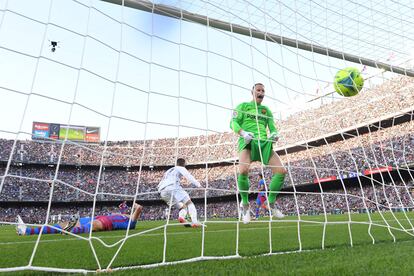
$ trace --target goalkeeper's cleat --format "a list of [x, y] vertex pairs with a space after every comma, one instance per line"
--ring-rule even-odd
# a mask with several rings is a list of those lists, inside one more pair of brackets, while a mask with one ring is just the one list
[[19, 235], [25, 235], [27, 226], [25, 225], [23, 221], [19, 215], [17, 215], [17, 219], [18, 225], [16, 227], [16, 233]]
[[77, 221], [71, 221], [67, 222], [66, 226], [62, 228], [64, 229], [61, 229], [65, 231], [64, 233], [62, 230], [62, 235], [63, 234], [67, 234], [65, 232], [67, 232], [71, 232], [76, 225], [77, 223]]
[[[72, 216], [70, 220], [71, 221], [68, 221], [67, 225], [61, 229], [67, 232], [71, 232], [72, 230], [76, 225], [79, 219], [79, 215], [77, 214], [73, 216]], [[67, 234], [64, 232], [62, 232], [62, 234]]]
[[251, 220], [250, 207], [249, 205], [241, 205], [241, 210], [242, 220], [244, 224], [246, 224], [250, 223]]
[[273, 216], [278, 219], [283, 219], [285, 216], [279, 209], [275, 207], [272, 211]]

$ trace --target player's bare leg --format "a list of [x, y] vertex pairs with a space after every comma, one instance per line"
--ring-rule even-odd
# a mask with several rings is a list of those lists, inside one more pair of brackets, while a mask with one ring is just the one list
[[141, 214], [143, 209], [143, 206], [139, 205], [138, 203], [134, 203], [133, 205], [134, 211], [131, 216], [131, 220], [133, 221], [137, 221]]

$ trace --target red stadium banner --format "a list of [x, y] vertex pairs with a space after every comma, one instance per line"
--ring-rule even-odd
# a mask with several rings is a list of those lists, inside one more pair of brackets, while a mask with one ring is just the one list
[[33, 122], [32, 127], [32, 139], [45, 139], [49, 138], [49, 124], [47, 123], [37, 122]]
[[324, 182], [328, 182], [330, 181], [337, 180], [337, 177], [335, 176], [331, 176], [322, 178], [316, 179], [314, 179], [314, 183], [316, 184]]
[[364, 171], [364, 175], [370, 175], [383, 172], [387, 172], [392, 171], [392, 167], [390, 166], [386, 166], [388, 167], [383, 167], [371, 169], [368, 169]]
[[47, 123], [33, 122], [33, 129], [36, 130], [43, 130], [48, 131], [49, 129], [49, 124]]

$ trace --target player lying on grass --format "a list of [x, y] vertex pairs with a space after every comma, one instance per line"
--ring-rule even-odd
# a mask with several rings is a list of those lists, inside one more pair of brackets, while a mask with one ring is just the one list
[[[233, 117], [230, 124], [231, 129], [240, 136], [238, 141], [239, 163], [238, 187], [242, 200], [242, 215], [244, 223], [249, 223], [251, 218], [248, 198], [249, 184], [248, 174], [250, 165], [252, 161], [259, 161], [271, 167], [272, 177], [269, 187], [268, 201], [273, 210], [271, 210], [272, 215], [278, 218], [283, 218], [284, 216], [275, 204], [276, 197], [283, 185], [286, 171], [278, 155], [273, 150], [273, 143], [278, 140], [278, 132], [274, 124], [273, 115], [269, 108], [261, 104], [265, 95], [265, 90], [264, 85], [260, 83], [256, 83], [253, 87], [251, 93], [253, 97], [252, 102], [244, 102], [237, 106], [233, 113]], [[270, 136], [266, 135], [269, 128]]]
[[91, 228], [93, 232], [98, 231], [127, 230], [125, 229], [135, 229], [137, 221], [141, 214], [143, 207], [135, 202], [133, 206], [134, 210], [131, 216], [124, 214], [116, 214], [100, 216], [95, 216], [93, 220], [89, 217], [84, 217], [69, 221], [54, 224], [53, 227], [48, 226], [40, 227], [36, 227], [26, 226], [20, 216], [17, 217], [18, 225], [16, 229], [18, 235], [37, 235], [41, 232], [44, 234], [58, 234], [63, 233], [63, 230], [74, 234], [89, 233]]
[[160, 194], [161, 198], [165, 201], [167, 205], [176, 206], [179, 210], [178, 221], [186, 226], [190, 226], [187, 220], [185, 219], [188, 213], [191, 217], [191, 227], [199, 227], [202, 225], [198, 222], [197, 215], [197, 211], [187, 192], [182, 188], [180, 180], [182, 176], [184, 177], [197, 188], [201, 188], [201, 185], [188, 171], [185, 167], [186, 163], [185, 159], [179, 157], [176, 162], [176, 166], [171, 168], [166, 171], [161, 181], [158, 185], [158, 191]]

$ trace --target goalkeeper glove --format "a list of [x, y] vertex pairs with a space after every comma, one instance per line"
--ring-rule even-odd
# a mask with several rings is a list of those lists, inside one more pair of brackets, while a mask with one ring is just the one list
[[196, 188], [201, 188], [202, 187], [200, 183], [197, 181], [193, 183]]
[[254, 137], [253, 133], [244, 131], [245, 130], [241, 130], [240, 132], [240, 136], [244, 138], [244, 140], [245, 144], [249, 144]]
[[278, 133], [274, 132], [272, 132], [269, 138], [269, 140], [274, 141], [272, 142], [277, 142], [279, 140], [279, 136]]

